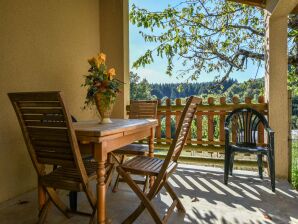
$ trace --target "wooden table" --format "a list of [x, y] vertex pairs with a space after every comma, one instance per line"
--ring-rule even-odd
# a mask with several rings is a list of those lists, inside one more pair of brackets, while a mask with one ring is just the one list
[[154, 157], [154, 135], [156, 126], [158, 125], [157, 120], [153, 119], [112, 119], [113, 123], [107, 124], [99, 124], [98, 121], [92, 121], [78, 122], [73, 124], [77, 135], [78, 141], [88, 143], [94, 143], [94, 158], [98, 161], [97, 180], [97, 222], [101, 224], [107, 223], [106, 210], [106, 196], [105, 175], [105, 162], [106, 162], [108, 153], [119, 148], [141, 139], [148, 138], [149, 150], [149, 156]]

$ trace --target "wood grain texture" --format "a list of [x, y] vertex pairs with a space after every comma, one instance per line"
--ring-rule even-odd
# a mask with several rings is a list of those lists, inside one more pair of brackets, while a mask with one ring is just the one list
[[[64, 97], [62, 92], [40, 92], [18, 93], [10, 93], [8, 94], [17, 116], [27, 147], [31, 159], [38, 175], [38, 193], [40, 212], [39, 223], [44, 223], [48, 205], [50, 200], [64, 215], [68, 217], [68, 208], [60, 199], [56, 191], [58, 189], [86, 192], [85, 193], [93, 210], [91, 216], [94, 216], [96, 209], [96, 199], [93, 195], [88, 186], [89, 182], [97, 177], [98, 162], [89, 161], [83, 161], [76, 136], [72, 124], [72, 120], [64, 101]], [[55, 168], [51, 171], [46, 171], [43, 165], [53, 165]], [[103, 169], [113, 169], [113, 164], [104, 165]], [[104, 182], [111, 179], [106, 176], [102, 176]], [[46, 193], [48, 196], [48, 201], [46, 198]]]
[[139, 128], [154, 126], [157, 126], [157, 120], [153, 119], [112, 119], [113, 123], [105, 124], [101, 124], [100, 125], [98, 121], [83, 121], [73, 124], [77, 136], [84, 136], [103, 137], [127, 131], [135, 130], [139, 130]]
[[[201, 102], [201, 99], [194, 97], [190, 97], [181, 115], [179, 123], [174, 138], [166, 156], [165, 160], [144, 156], [137, 156], [121, 165], [116, 168], [118, 172], [141, 200], [139, 207], [122, 223], [133, 223], [146, 208], [156, 223], [166, 223], [175, 207], [180, 211], [186, 212], [178, 197], [167, 182], [168, 179], [173, 172], [175, 172], [178, 162], [179, 157], [187, 139], [191, 123], [195, 115], [197, 107]], [[173, 201], [164, 217], [160, 218], [151, 201], [160, 191], [164, 186], [173, 200]], [[137, 185], [136, 181], [131, 178], [130, 174], [152, 176], [157, 177], [151, 186], [148, 194], [144, 193]], [[152, 133], [151, 136], [155, 136]]]

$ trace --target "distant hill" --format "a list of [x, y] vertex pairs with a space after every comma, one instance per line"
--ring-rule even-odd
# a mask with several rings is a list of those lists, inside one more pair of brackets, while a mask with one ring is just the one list
[[222, 84], [220, 85], [216, 85], [212, 82], [194, 83], [172, 83], [154, 84], [150, 84], [151, 90], [151, 94], [155, 96], [160, 99], [165, 97], [174, 99], [177, 98], [184, 98], [193, 95], [214, 94], [219, 94], [224, 92], [234, 84], [238, 83], [237, 80], [231, 79], [229, 79]]
[[164, 98], [164, 97], [173, 99], [178, 98], [184, 98], [192, 95], [196, 95], [206, 97], [210, 95], [217, 97], [226, 96], [229, 101], [233, 96], [237, 95], [240, 99], [244, 99], [247, 95], [248, 96], [256, 100], [259, 95], [263, 95], [264, 85], [264, 78], [249, 80], [245, 82], [241, 83], [234, 79], [229, 79], [224, 82], [220, 85], [216, 85], [212, 82], [196, 83], [178, 83], [172, 84], [174, 83], [162, 84], [150, 84], [151, 94], [153, 96], [160, 99]]

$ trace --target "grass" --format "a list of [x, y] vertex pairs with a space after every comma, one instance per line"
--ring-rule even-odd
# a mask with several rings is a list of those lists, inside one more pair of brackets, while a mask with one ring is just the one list
[[292, 184], [295, 189], [298, 189], [298, 139], [293, 139], [292, 142]]

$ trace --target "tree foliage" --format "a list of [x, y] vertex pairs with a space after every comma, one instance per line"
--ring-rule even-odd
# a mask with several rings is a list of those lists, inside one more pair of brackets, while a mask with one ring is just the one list
[[[137, 68], [154, 62], [155, 53], [160, 57], [165, 57], [167, 60], [167, 67], [166, 74], [172, 75], [176, 60], [182, 61], [183, 69], [178, 72], [178, 76], [186, 76], [191, 80], [196, 80], [202, 72], [215, 72], [219, 74], [216, 78], [217, 82], [227, 79], [231, 73], [236, 70], [245, 70], [247, 65], [247, 61], [251, 60], [255, 63], [259, 63], [264, 60], [264, 39], [265, 33], [264, 14], [263, 10], [257, 8], [223, 0], [180, 0], [176, 6], [169, 6], [164, 10], [154, 12], [132, 5], [130, 16], [131, 23], [143, 29], [140, 33], [146, 42], [156, 43], [156, 47], [152, 49], [147, 49], [142, 56], [135, 61], [133, 67]], [[289, 40], [292, 43], [297, 35], [297, 21], [296, 17], [291, 17], [289, 25], [290, 29]], [[296, 54], [296, 44], [290, 44], [290, 58], [289, 63], [293, 64], [297, 61]]]
[[156, 98], [151, 95], [152, 88], [148, 81], [145, 79], [140, 80], [140, 78], [137, 73], [130, 72], [130, 98], [134, 100], [150, 100], [154, 98]]

